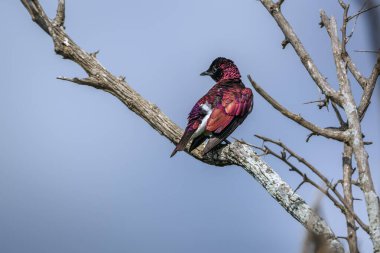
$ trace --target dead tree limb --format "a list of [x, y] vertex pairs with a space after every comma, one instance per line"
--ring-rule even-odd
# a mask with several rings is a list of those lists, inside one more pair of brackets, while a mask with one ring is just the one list
[[316, 125], [305, 119], [301, 116], [290, 111], [283, 106], [273, 98], [259, 85], [253, 80], [251, 76], [248, 76], [248, 78], [256, 92], [260, 94], [264, 99], [278, 111], [288, 118], [294, 121], [300, 125], [311, 131], [315, 134], [325, 136], [323, 137], [334, 139], [340, 141], [344, 141], [348, 140], [348, 133], [342, 131], [331, 129], [326, 128], [322, 128]]
[[[368, 155], [365, 149], [364, 144], [360, 121], [361, 121], [360, 113], [356, 105], [347, 75], [346, 64], [342, 55], [342, 49], [340, 45], [337, 33], [337, 25], [334, 17], [328, 18], [324, 11], [321, 11], [321, 18], [331, 39], [331, 45], [333, 50], [333, 54], [337, 71], [338, 81], [339, 79], [340, 92], [342, 96], [342, 105], [346, 114], [348, 123], [348, 127], [351, 133], [349, 142], [353, 150], [359, 173], [359, 178], [361, 185], [361, 189], [364, 194], [369, 222], [370, 234], [374, 249], [376, 253], [380, 252], [380, 201], [375, 189], [372, 178], [368, 159]], [[378, 61], [374, 68], [373, 74], [377, 80], [378, 72]], [[369, 102], [370, 97], [368, 99]]]
[[[334, 90], [321, 74], [315, 65], [291, 26], [283, 15], [278, 5], [271, 0], [262, 0], [260, 1], [272, 16], [282, 31], [284, 35], [293, 47], [308, 72], [316, 84], [329, 99], [344, 110], [348, 125], [344, 127], [345, 140], [338, 140], [351, 147], [358, 169], [359, 175], [360, 187], [364, 195], [369, 223], [369, 230], [374, 252], [380, 253], [380, 201], [374, 186], [369, 165], [368, 156], [364, 146], [363, 136], [361, 128], [361, 122], [369, 105], [375, 84], [380, 73], [380, 53], [378, 53], [378, 58], [370, 77], [366, 78], [362, 76], [349, 56], [346, 51], [346, 45], [348, 41], [346, 32], [347, 26], [347, 22], [351, 19], [348, 15], [349, 5], [342, 0], [337, 0], [344, 11], [343, 16], [342, 37], [340, 42], [338, 35], [336, 22], [334, 17], [328, 18], [324, 11], [321, 11], [321, 27], [325, 27], [331, 40], [331, 46], [333, 54], [339, 86], [339, 91]], [[347, 76], [347, 69], [350, 70], [364, 91], [359, 106], [356, 105], [349, 80]], [[274, 107], [280, 111], [285, 111], [283, 107], [265, 93], [264, 98]], [[314, 129], [309, 136], [318, 135], [322, 135], [320, 130]], [[360, 15], [361, 11], [357, 14], [352, 17]], [[289, 118], [291, 114], [287, 115], [282, 113]]]
[[[271, 143], [281, 147], [285, 155], [285, 156], [281, 156], [277, 154], [265, 146], [264, 152], [270, 154], [283, 161], [295, 171], [300, 175], [304, 177], [305, 173], [304, 173], [299, 169], [288, 161], [290, 157], [294, 158], [300, 163], [306, 167], [322, 181], [325, 185], [325, 187], [320, 186], [310, 179], [307, 180], [309, 183], [319, 190], [329, 198], [333, 203], [337, 207], [341, 210], [344, 215], [348, 214], [354, 218], [365, 232], [369, 234], [369, 228], [355, 213], [352, 206], [349, 202], [346, 201], [344, 197], [340, 194], [336, 188], [336, 186], [332, 184], [330, 180], [323, 175], [320, 170], [319, 170], [304, 158], [296, 153], [283, 143], [281, 141], [277, 141], [264, 136], [256, 135], [255, 136], [265, 142]], [[331, 190], [337, 198], [336, 200], [327, 190]], [[290, 156], [286, 159], [286, 153]]]
[[341, 99], [337, 91], [335, 91], [320, 72], [298, 37], [295, 32], [281, 12], [281, 10], [278, 5], [271, 0], [262, 0], [260, 1], [273, 17], [287, 39], [293, 47], [300, 59], [302, 63], [316, 84], [324, 94], [340, 106], [341, 104]]
[[[353, 205], [352, 184], [351, 180], [352, 176], [352, 149], [349, 145], [345, 144], [344, 147], [342, 163], [343, 163], [343, 182], [342, 184], [343, 188], [344, 198], [348, 206], [353, 209]], [[350, 251], [350, 253], [359, 253], [358, 246], [355, 221], [355, 217], [351, 214], [346, 214], [347, 234], [347, 239]]]

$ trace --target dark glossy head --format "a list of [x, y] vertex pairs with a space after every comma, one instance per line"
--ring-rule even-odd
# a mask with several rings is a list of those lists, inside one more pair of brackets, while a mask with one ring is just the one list
[[222, 57], [217, 57], [212, 63], [207, 71], [201, 73], [200, 75], [203, 76], [208, 75], [214, 80], [217, 82], [221, 80], [235, 79], [239, 79], [242, 77], [241, 76], [238, 69], [232, 60]]

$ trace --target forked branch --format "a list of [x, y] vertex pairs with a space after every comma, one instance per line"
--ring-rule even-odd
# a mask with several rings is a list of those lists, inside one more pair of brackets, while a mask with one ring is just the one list
[[316, 84], [322, 91], [323, 93], [341, 107], [341, 100], [338, 92], [333, 89], [326, 79], [320, 72], [308, 53], [300, 40], [291, 26], [281, 12], [281, 10], [278, 5], [271, 0], [262, 0], [260, 1], [273, 17], [287, 39], [293, 47], [300, 59], [302, 63]]
[[322, 135], [322, 136], [340, 141], [348, 141], [348, 136], [346, 132], [332, 129], [322, 128], [314, 124], [300, 116], [290, 111], [283, 106], [273, 98], [260, 86], [248, 75], [248, 78], [256, 92], [260, 94], [264, 99], [278, 111], [288, 118], [309, 130], [315, 135]]
[[[296, 166], [289, 162], [289, 158], [293, 157], [300, 163], [304, 165], [325, 184], [325, 188], [320, 186], [312, 180], [308, 178], [307, 182], [308, 182], [323, 193], [346, 215], [348, 214], [354, 218], [365, 232], [369, 234], [369, 227], [357, 216], [349, 202], [346, 201], [329, 179], [324, 176], [318, 169], [305, 159], [296, 153], [291, 149], [283, 143], [264, 136], [256, 135], [255, 136], [260, 139], [264, 142], [272, 143], [283, 149], [283, 155], [279, 155], [277, 154], [266, 146], [263, 151], [268, 153], [283, 161], [296, 172], [304, 178], [306, 174], [296, 167]], [[336, 200], [327, 190], [331, 190], [337, 198]], [[288, 158], [286, 154], [290, 154]]]

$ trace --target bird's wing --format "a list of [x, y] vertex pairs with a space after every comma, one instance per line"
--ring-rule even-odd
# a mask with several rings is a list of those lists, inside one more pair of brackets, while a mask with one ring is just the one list
[[[170, 157], [175, 156], [176, 152], [184, 150], [187, 144], [191, 139], [191, 138], [200, 126], [207, 113], [202, 106], [204, 104], [207, 102], [207, 98], [208, 97], [204, 96], [194, 105], [188, 117], [188, 123], [183, 135], [180, 140], [176, 147], [173, 151]], [[196, 147], [192, 147], [193, 150]], [[200, 145], [201, 143], [197, 144]]]
[[227, 88], [223, 93], [222, 99], [218, 103], [213, 110], [209, 119], [206, 126], [206, 130], [212, 133], [213, 137], [209, 141], [203, 151], [204, 155], [228, 137], [244, 120], [251, 111], [253, 104], [253, 95], [251, 89], [247, 88]]

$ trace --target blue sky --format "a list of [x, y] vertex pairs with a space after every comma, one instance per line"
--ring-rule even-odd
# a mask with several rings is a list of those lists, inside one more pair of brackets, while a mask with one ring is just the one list
[[[111, 95], [95, 89], [57, 80], [56, 76], [84, 77], [85, 73], [75, 64], [56, 55], [50, 38], [33, 23], [20, 1], [0, 1], [0, 21], [2, 57], [0, 68], [2, 75], [0, 101], [0, 251], [9, 253], [30, 252], [282, 252], [299, 252], [305, 232], [302, 226], [289, 215], [246, 173], [238, 167], [219, 168], [202, 164], [182, 152], [169, 159], [174, 145], [158, 134]], [[334, 114], [302, 103], [319, 99], [319, 92], [291, 47], [281, 50], [282, 33], [260, 2], [252, 0], [230, 1], [203, 0], [185, 1], [166, 0], [158, 1], [96, 1], [66, 1], [66, 31], [76, 43], [89, 53], [100, 49], [98, 60], [116, 76], [125, 76], [129, 84], [147, 99], [156, 104], [180, 126], [185, 127], [187, 114], [196, 100], [213, 85], [212, 79], [199, 76], [218, 55], [230, 58], [238, 65], [245, 84], [250, 86], [245, 75], [249, 74], [275, 98], [294, 112], [299, 113], [321, 126], [338, 125]], [[255, 93], [255, 106], [252, 113], [231, 136], [261, 145], [252, 135], [259, 134], [281, 140], [310, 161], [331, 179], [341, 179], [341, 144], [317, 136], [305, 144], [308, 131], [286, 119]], [[338, 87], [327, 32], [318, 26], [320, 8], [341, 21], [341, 9], [336, 1], [285, 1], [283, 11], [321, 71], [333, 86]], [[362, 126], [367, 139], [375, 142], [368, 148], [376, 189], [380, 192], [378, 98], [376, 94]], [[375, 59], [368, 54], [354, 53], [354, 49], [371, 49], [364, 18], [360, 18], [348, 49], [362, 73], [368, 75]], [[345, 218], [327, 201], [323, 201], [323, 214], [337, 235], [345, 235]], [[269, 157], [263, 157], [293, 188], [299, 184], [300, 178], [281, 163]], [[310, 204], [317, 197], [316, 190], [305, 185], [298, 191]], [[55, 14], [56, 1], [41, 1], [50, 16]], [[363, 252], [372, 248], [365, 235], [359, 232]], [[356, 208], [366, 221], [361, 201]], [[353, 82], [353, 89], [359, 98], [360, 87]], [[359, 9], [354, 3], [352, 9]]]

